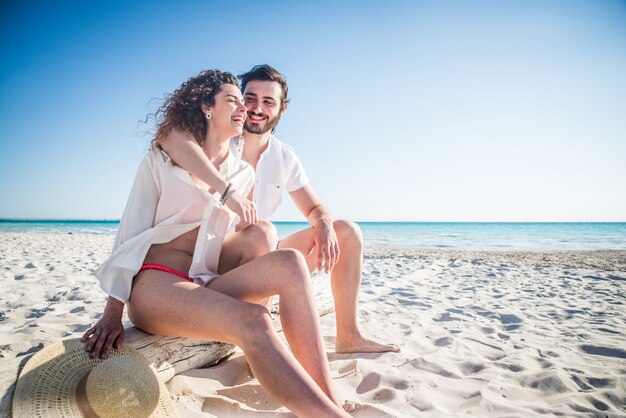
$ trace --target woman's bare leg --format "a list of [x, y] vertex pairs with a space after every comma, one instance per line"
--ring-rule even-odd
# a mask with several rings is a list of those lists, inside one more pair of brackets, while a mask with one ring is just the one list
[[276, 250], [278, 239], [276, 229], [271, 222], [265, 220], [261, 220], [256, 223], [239, 232], [232, 232], [227, 234], [222, 244], [222, 250], [220, 255], [218, 272], [222, 274], [270, 252]]
[[298, 250], [278, 250], [221, 275], [209, 284], [209, 288], [243, 301], [262, 304], [271, 295], [279, 295], [280, 318], [286, 338], [295, 356], [304, 368], [331, 400], [340, 405], [332, 388], [328, 362], [321, 338], [318, 315], [314, 304], [308, 269], [303, 255]]
[[214, 291], [179, 279], [167, 273], [154, 270], [140, 272], [135, 280], [128, 307], [129, 317], [135, 325], [151, 333], [168, 336], [181, 336], [198, 339], [219, 341], [235, 344], [241, 347], [255, 375], [269, 394], [296, 414], [303, 417], [316, 417], [323, 416], [344, 417], [349, 416], [326, 396], [279, 339], [267, 310], [259, 305], [240, 301]]

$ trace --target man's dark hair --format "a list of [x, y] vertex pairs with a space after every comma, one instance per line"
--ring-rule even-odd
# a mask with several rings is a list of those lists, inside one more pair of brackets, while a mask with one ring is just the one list
[[287, 98], [288, 94], [288, 88], [286, 78], [274, 68], [266, 64], [254, 66], [251, 70], [238, 76], [241, 82], [241, 89], [243, 93], [248, 82], [257, 80], [266, 81], [276, 81], [281, 87], [282, 92], [281, 95], [281, 107], [284, 107], [288, 103], [289, 99]]

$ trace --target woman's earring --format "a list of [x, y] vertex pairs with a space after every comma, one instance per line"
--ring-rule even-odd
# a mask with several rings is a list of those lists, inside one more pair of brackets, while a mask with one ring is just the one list
[[205, 114], [207, 120], [210, 120], [212, 117], [212, 113], [209, 111], [208, 110]]

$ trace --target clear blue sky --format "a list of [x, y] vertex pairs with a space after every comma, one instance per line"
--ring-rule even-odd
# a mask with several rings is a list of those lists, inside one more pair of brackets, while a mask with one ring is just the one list
[[[238, 74], [259, 63], [270, 63], [287, 76], [292, 103], [275, 134], [295, 147], [319, 195], [337, 217], [369, 221], [626, 221], [626, 1], [557, 1], [310, 2], [212, 2], [208, 1], [54, 2], [4, 2], [0, 8], [0, 218], [48, 218], [115, 219], [121, 216], [137, 167], [151, 138], [141, 133], [153, 127], [139, 123], [158, 103], [151, 98], [159, 98], [202, 69], [218, 68]], [[275, 220], [301, 219], [289, 203], [279, 210]]]

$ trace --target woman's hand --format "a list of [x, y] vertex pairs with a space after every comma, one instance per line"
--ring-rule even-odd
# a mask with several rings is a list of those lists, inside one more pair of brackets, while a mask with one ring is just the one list
[[80, 341], [86, 342], [85, 347], [91, 358], [99, 357], [104, 360], [108, 355], [111, 347], [120, 348], [124, 340], [124, 328], [122, 322], [122, 316], [124, 304], [115, 298], [109, 297], [104, 313], [100, 320], [93, 327], [86, 331]]
[[257, 212], [254, 203], [249, 200], [236, 191], [225, 202], [227, 207], [240, 217], [240, 223], [235, 227], [235, 231], [238, 232], [257, 222]]

